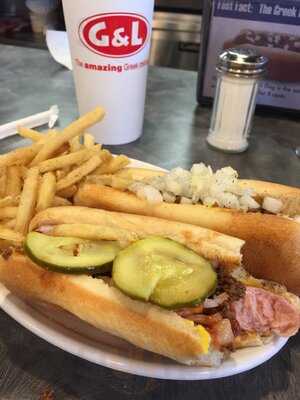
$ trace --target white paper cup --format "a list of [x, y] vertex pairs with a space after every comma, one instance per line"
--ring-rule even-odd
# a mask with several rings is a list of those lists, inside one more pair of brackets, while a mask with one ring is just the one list
[[63, 6], [71, 51], [78, 106], [81, 115], [99, 105], [103, 106], [107, 113], [105, 119], [90, 130], [95, 136], [98, 142], [105, 144], [122, 144], [132, 142], [141, 136], [143, 127], [146, 87], [153, 12], [154, 0], [63, 0]]

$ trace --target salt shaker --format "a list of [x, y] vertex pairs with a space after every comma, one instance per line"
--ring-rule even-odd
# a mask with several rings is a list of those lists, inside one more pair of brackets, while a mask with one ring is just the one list
[[213, 147], [227, 152], [238, 153], [245, 151], [248, 146], [248, 139], [251, 127], [252, 120], [255, 109], [259, 81], [265, 73], [268, 60], [250, 48], [233, 48], [225, 51], [220, 55], [217, 66], [218, 76], [214, 103], [209, 134], [206, 141]]

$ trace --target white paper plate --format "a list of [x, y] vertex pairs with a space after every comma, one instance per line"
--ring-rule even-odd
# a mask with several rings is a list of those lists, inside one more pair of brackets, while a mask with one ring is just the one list
[[[268, 360], [278, 352], [288, 341], [284, 338], [276, 338], [268, 344], [260, 347], [250, 348], [237, 351], [218, 368], [193, 367], [184, 366], [163, 357], [139, 349], [121, 339], [114, 337], [94, 328], [65, 311], [40, 304], [29, 304], [24, 302], [8, 292], [4, 286], [0, 285], [0, 305], [5, 312], [30, 331], [54, 345], [70, 353], [97, 364], [117, 370], [143, 376], [165, 379], [188, 380], [199, 380], [221, 378], [237, 374], [252, 369]], [[134, 160], [133, 165], [141, 167], [150, 165]]]

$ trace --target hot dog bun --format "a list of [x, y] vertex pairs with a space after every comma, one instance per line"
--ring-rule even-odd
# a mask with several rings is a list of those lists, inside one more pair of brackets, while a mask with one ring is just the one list
[[[240, 186], [244, 188], [250, 188], [254, 190], [259, 200], [261, 200], [265, 197], [268, 196], [282, 201], [283, 205], [281, 212], [283, 214], [292, 217], [296, 215], [300, 215], [300, 188], [285, 185], [267, 181], [239, 179]], [[148, 169], [144, 168], [132, 168], [128, 167], [120, 170], [115, 175], [119, 177], [139, 181], [146, 180], [157, 176], [161, 176], [165, 174], [165, 171], [161, 170]]]
[[153, 305], [133, 300], [121, 293], [118, 289], [111, 287], [102, 280], [86, 276], [72, 276], [46, 271], [29, 260], [25, 255], [15, 253], [7, 261], [0, 257], [0, 280], [10, 291], [27, 300], [34, 301], [41, 301], [59, 306], [95, 327], [122, 338], [141, 348], [163, 355], [189, 365], [201, 365], [214, 366], [219, 365], [223, 357], [222, 353], [213, 349], [205, 354], [203, 350], [203, 343], [199, 334], [194, 326], [173, 312], [162, 309]]
[[275, 281], [285, 285], [288, 289], [296, 294], [300, 295], [300, 269], [299, 265], [300, 253], [300, 224], [292, 220], [279, 216], [259, 213], [243, 212], [215, 207], [211, 208], [201, 205], [160, 203], [156, 204], [151, 204], [133, 194], [104, 186], [86, 183], [79, 190], [75, 198], [75, 204], [80, 205], [136, 214], [151, 216], [197, 225], [240, 238], [246, 241], [243, 251], [243, 262], [248, 271], [256, 277]]
[[[132, 300], [117, 289], [106, 284], [103, 280], [81, 275], [73, 276], [47, 271], [36, 265], [26, 256], [16, 251], [7, 258], [0, 257], [0, 281], [14, 293], [28, 300], [46, 302], [60, 307], [98, 328], [122, 338], [142, 348], [171, 358], [188, 365], [219, 365], [223, 356], [221, 352], [210, 347], [207, 353], [209, 335], [207, 331], [201, 333], [192, 323], [187, 321], [175, 313], [150, 304]], [[186, 245], [209, 260], [229, 268], [234, 268], [241, 264], [241, 256], [240, 251], [243, 241], [198, 227], [180, 223], [160, 220], [156, 218], [146, 218], [134, 215], [114, 213], [101, 210], [70, 206], [66, 207], [50, 208], [36, 215], [31, 224], [31, 229], [66, 223], [70, 224], [83, 222], [92, 224], [115, 227], [120, 230], [121, 239], [123, 230], [131, 231], [139, 238], [155, 235], [167, 237]], [[254, 340], [260, 341], [259, 334]]]
[[67, 206], [67, 207], [50, 208], [37, 214], [30, 223], [30, 231], [42, 226], [61, 224], [67, 224], [84, 223], [116, 228], [134, 232], [136, 239], [140, 239], [154, 235], [163, 236], [183, 244], [208, 259], [218, 263], [226, 267], [236, 266], [241, 264], [242, 259], [240, 251], [244, 243], [242, 240], [199, 227], [174, 221], [169, 221], [156, 218], [142, 218], [137, 215], [127, 214], [115, 212], [108, 212], [103, 210], [91, 209], [84, 207]]
[[298, 188], [266, 181], [252, 180], [239, 180], [241, 186], [247, 188], [252, 188], [256, 193], [259, 198], [262, 199], [267, 196], [277, 199], [281, 200], [283, 204], [283, 209], [282, 207], [281, 213], [289, 217], [293, 217], [300, 214], [300, 189]]

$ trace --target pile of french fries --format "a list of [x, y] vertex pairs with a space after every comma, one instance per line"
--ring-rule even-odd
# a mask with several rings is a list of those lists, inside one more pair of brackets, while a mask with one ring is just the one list
[[10, 242], [15, 244], [22, 243], [28, 231], [30, 222], [36, 213], [51, 207], [71, 205], [73, 197], [76, 193], [81, 182], [89, 177], [93, 181], [105, 182], [106, 176], [110, 176], [129, 164], [129, 159], [123, 155], [113, 157], [109, 151], [102, 148], [101, 144], [96, 144], [93, 136], [87, 132], [88, 128], [102, 120], [105, 114], [102, 108], [98, 107], [72, 123], [60, 132], [51, 130], [46, 133], [41, 133], [35, 130], [22, 127], [17, 128], [19, 135], [32, 141], [31, 145], [0, 155], [0, 244]]

